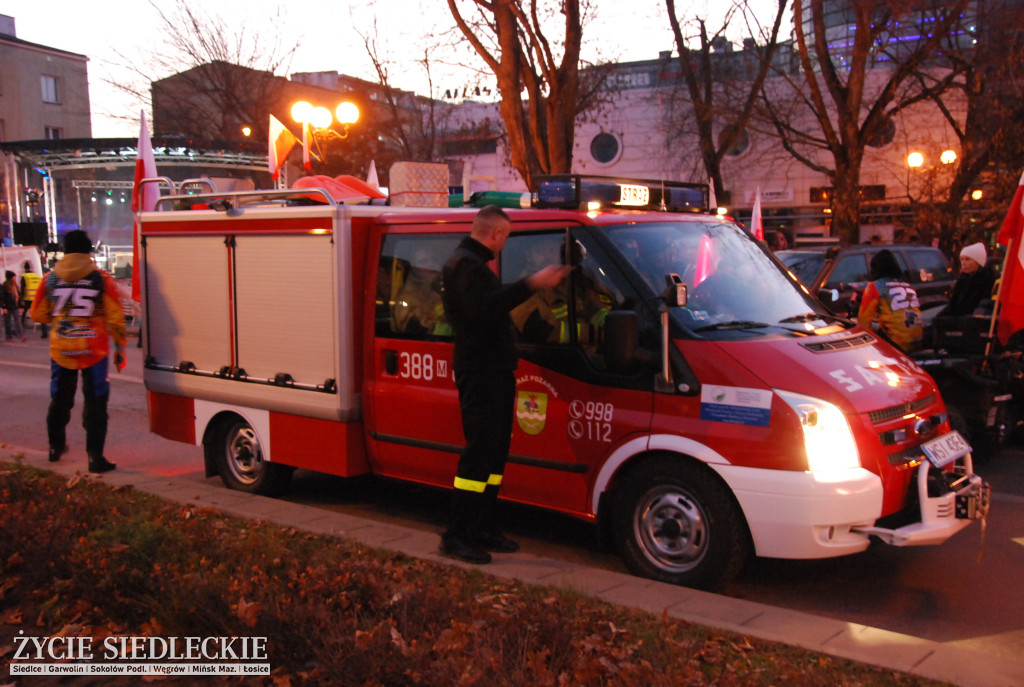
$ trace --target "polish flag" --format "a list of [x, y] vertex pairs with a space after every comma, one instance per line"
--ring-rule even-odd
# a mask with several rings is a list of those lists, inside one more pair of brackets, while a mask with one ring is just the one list
[[269, 170], [272, 175], [272, 179], [276, 181], [279, 175], [280, 168], [297, 141], [296, 137], [271, 113], [269, 121], [268, 162]]
[[998, 243], [1008, 246], [1008, 251], [1002, 271], [1002, 281], [998, 294], [999, 304], [997, 330], [999, 340], [1005, 344], [1012, 333], [1024, 328], [1024, 238], [1021, 233], [1024, 229], [1024, 173], [1021, 178], [1008, 212], [997, 237]]
[[751, 219], [751, 232], [756, 239], [763, 241], [764, 236], [761, 207], [761, 200], [760, 187], [758, 186], [756, 190], [756, 196]]
[[693, 288], [701, 284], [702, 282], [713, 274], [718, 263], [718, 256], [712, 238], [704, 234], [700, 239], [695, 270]]
[[144, 110], [141, 114], [140, 134], [137, 145], [137, 155], [131, 206], [134, 215], [133, 226], [133, 242], [132, 299], [139, 303], [141, 299], [139, 257], [140, 259], [140, 229], [138, 217], [138, 213], [142, 211], [152, 211], [155, 207], [160, 195], [160, 190], [158, 184], [150, 183], [142, 187], [141, 182], [144, 178], [155, 178], [157, 174], [156, 165]]

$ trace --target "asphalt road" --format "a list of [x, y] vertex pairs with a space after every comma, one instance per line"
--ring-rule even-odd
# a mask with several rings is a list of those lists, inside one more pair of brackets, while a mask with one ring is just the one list
[[[976, 469], [993, 485], [993, 508], [984, 526], [977, 522], [945, 544], [937, 547], [897, 548], [876, 543], [864, 553], [842, 558], [812, 561], [755, 560], [722, 592], [731, 596], [876, 627], [1003, 656], [1024, 656], [1024, 450], [1017, 446], [980, 459]], [[109, 459], [130, 468], [204, 483], [201, 448], [165, 440], [150, 433], [141, 372], [141, 350], [129, 347], [129, 368], [112, 378], [111, 425], [106, 454]], [[370, 478], [344, 479], [299, 471], [286, 498], [292, 501], [439, 532], [443, 526], [448, 500], [444, 492]], [[45, 420], [49, 363], [46, 345], [37, 334], [25, 342], [0, 343], [0, 447], [5, 455], [21, 450], [46, 451]], [[594, 528], [574, 520], [528, 508], [507, 506], [508, 529], [530, 552], [603, 568], [625, 571], [617, 556], [600, 549]], [[68, 433], [72, 450], [64, 460], [85, 462], [79, 398]]]

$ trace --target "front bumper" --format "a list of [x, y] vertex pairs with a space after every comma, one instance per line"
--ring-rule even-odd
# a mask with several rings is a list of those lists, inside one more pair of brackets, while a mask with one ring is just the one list
[[974, 473], [970, 455], [951, 470], [943, 470], [932, 467], [926, 460], [919, 468], [917, 475], [917, 489], [920, 508], [920, 521], [895, 528], [874, 527], [853, 527], [853, 531], [878, 538], [885, 543], [898, 546], [932, 545], [942, 543], [977, 519], [983, 519], [987, 516], [991, 501], [991, 487]]
[[953, 470], [938, 470], [923, 462], [918, 470], [917, 481], [918, 504], [908, 510], [902, 526], [889, 528], [878, 525], [882, 504], [882, 485], [879, 476], [862, 468], [832, 472], [794, 472], [723, 465], [711, 465], [731, 488], [744, 513], [757, 556], [793, 559], [827, 558], [852, 554], [865, 550], [873, 537], [896, 546], [925, 545], [942, 543], [964, 528], [974, 519], [984, 518], [988, 511], [990, 488], [973, 472], [969, 455]]

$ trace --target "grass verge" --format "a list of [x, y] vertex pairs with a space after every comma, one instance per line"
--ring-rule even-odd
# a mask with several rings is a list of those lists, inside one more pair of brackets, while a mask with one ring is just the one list
[[[941, 684], [904, 674], [616, 606], [565, 591], [499, 580], [483, 574], [368, 548], [347, 541], [235, 518], [210, 509], [172, 503], [128, 488], [112, 488], [86, 477], [64, 478], [16, 463], [0, 463], [0, 683], [17, 681], [9, 671], [17, 637], [91, 637], [95, 647], [109, 637], [266, 637], [272, 675], [260, 677], [155, 678], [167, 684], [338, 685], [497, 685], [520, 686], [559, 685], [929, 685]], [[52, 684], [136, 685], [140, 678], [31, 678], [22, 683], [36, 687]]]

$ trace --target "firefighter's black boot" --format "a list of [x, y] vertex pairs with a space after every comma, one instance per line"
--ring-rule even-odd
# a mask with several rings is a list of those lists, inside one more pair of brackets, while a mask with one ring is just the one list
[[88, 471], [91, 473], [104, 473], [116, 469], [116, 464], [109, 462], [103, 455], [90, 453], [88, 457]]
[[498, 486], [489, 484], [486, 488], [482, 498], [482, 506], [474, 542], [487, 551], [497, 553], [516, 553], [520, 547], [517, 542], [505, 536], [497, 524]]
[[483, 495], [475, 492], [455, 489], [452, 494], [452, 504], [448, 530], [441, 537], [440, 552], [446, 556], [474, 564], [485, 564], [491, 561], [491, 555], [475, 541], [477, 537], [477, 527]]

